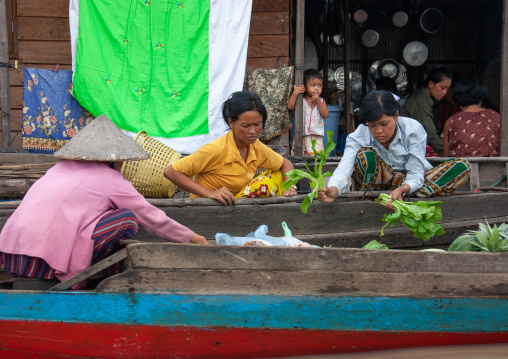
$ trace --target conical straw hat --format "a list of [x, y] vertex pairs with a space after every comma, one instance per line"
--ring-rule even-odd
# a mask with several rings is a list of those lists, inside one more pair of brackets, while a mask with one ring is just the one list
[[115, 162], [133, 160], [142, 160], [149, 159], [150, 155], [139, 145], [132, 139], [125, 134], [108, 118], [104, 115], [100, 115], [82, 129], [60, 149], [54, 153], [55, 157], [66, 159], [90, 161], [96, 161]]

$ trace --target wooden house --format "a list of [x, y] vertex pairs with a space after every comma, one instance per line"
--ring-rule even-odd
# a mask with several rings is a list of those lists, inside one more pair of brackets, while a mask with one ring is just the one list
[[[50, 1], [36, 0], [0, 0], [0, 6], [6, 6], [7, 12], [9, 55], [9, 61], [12, 65], [17, 59], [19, 66], [19, 71], [11, 68], [9, 72], [10, 92], [10, 109], [11, 145], [3, 144], [3, 148], [10, 147], [21, 150], [22, 144], [21, 130], [22, 126], [23, 87], [23, 68], [28, 67], [50, 69], [71, 69], [71, 50], [69, 26], [69, 0], [54, 0]], [[248, 51], [247, 69], [263, 68], [267, 69], [290, 66], [290, 34], [291, 0], [272, 1], [268, 0], [253, 0]]]

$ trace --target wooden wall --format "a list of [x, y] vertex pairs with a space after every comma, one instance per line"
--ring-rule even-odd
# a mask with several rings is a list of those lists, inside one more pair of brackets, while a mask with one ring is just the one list
[[[21, 134], [22, 120], [23, 85], [23, 68], [28, 67], [52, 69], [58, 64], [60, 69], [67, 70], [71, 69], [71, 53], [68, 14], [69, 0], [11, 0], [16, 7], [17, 22], [18, 56], [11, 58], [11, 63], [19, 59], [19, 71], [10, 71], [10, 91], [12, 148], [21, 148], [22, 144]], [[268, 69], [289, 66], [290, 62], [290, 0], [253, 0], [253, 4], [248, 52], [247, 69], [262, 68]]]

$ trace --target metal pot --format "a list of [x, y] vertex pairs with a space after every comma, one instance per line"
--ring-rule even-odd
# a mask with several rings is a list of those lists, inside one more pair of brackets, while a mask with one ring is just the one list
[[362, 33], [361, 39], [361, 43], [365, 46], [369, 48], [371, 48], [377, 45], [379, 41], [379, 34], [376, 30], [368, 29]]
[[435, 33], [439, 31], [442, 27], [443, 23], [443, 14], [439, 9], [435, 8], [429, 8], [424, 10], [420, 17], [420, 25], [423, 31], [430, 33]]
[[421, 66], [427, 60], [428, 56], [428, 49], [426, 45], [419, 41], [415, 41], [408, 43], [405, 47], [403, 51], [403, 57], [407, 64], [414, 67]]
[[377, 67], [377, 72], [378, 78], [385, 77], [389, 77], [394, 79], [398, 77], [399, 71], [399, 64], [395, 61], [391, 59], [385, 59], [380, 62]]
[[364, 24], [368, 17], [368, 15], [366, 11], [362, 9], [359, 9], [354, 12], [353, 17], [354, 21], [359, 24]]
[[392, 21], [393, 25], [399, 28], [403, 27], [407, 24], [408, 20], [408, 15], [406, 12], [402, 11], [397, 11], [399, 12], [394, 13], [392, 17]]

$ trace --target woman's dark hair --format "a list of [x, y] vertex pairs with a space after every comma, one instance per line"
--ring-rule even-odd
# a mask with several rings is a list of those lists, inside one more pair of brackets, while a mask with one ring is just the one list
[[267, 113], [266, 109], [259, 96], [253, 92], [247, 91], [238, 91], [231, 94], [229, 98], [223, 103], [222, 108], [222, 113], [225, 123], [229, 128], [228, 118], [235, 122], [237, 121], [240, 115], [248, 111], [255, 111], [259, 112], [262, 117], [263, 123], [263, 129], [267, 118]]
[[424, 82], [425, 89], [428, 85], [430, 81], [435, 82], [433, 83], [438, 83], [442, 81], [446, 78], [453, 80], [453, 74], [447, 69], [441, 66], [433, 68], [430, 72], [427, 73]]
[[392, 117], [396, 115], [400, 110], [400, 106], [398, 102], [394, 97], [392, 93], [387, 91], [372, 91], [366, 95], [362, 102], [360, 110], [360, 123], [367, 125], [369, 122], [378, 120], [384, 115]]
[[304, 71], [303, 76], [303, 84], [305, 85], [307, 82], [308, 81], [312, 79], [318, 79], [323, 80], [323, 75], [318, 70], [314, 69], [308, 69]]
[[483, 85], [481, 81], [476, 79], [465, 79], [457, 81], [453, 89], [452, 98], [453, 102], [458, 106], [463, 106], [463, 107], [475, 104], [478, 104], [486, 98], [488, 94], [487, 88]]
[[376, 89], [377, 90], [383, 90], [388, 91], [394, 93], [397, 91], [397, 85], [395, 79], [394, 79], [390, 77], [381, 77], [375, 81]]

